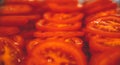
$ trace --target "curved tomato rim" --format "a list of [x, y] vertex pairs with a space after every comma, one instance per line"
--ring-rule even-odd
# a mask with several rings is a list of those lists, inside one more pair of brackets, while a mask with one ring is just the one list
[[114, 15], [116, 14], [116, 9], [111, 9], [109, 10], [100, 12], [93, 15], [88, 16], [85, 20], [86, 22], [86, 24], [93, 20], [103, 16]]
[[[58, 48], [61, 49], [63, 51], [67, 52], [67, 53], [70, 53], [72, 56], [76, 57], [75, 59], [76, 59], [76, 61], [77, 61], [78, 65], [86, 65], [86, 59], [83, 53], [82, 50], [77, 50], [77, 48], [72, 45], [69, 44], [61, 41], [57, 41], [57, 40], [50, 40], [50, 41], [47, 41], [42, 44], [37, 45], [36, 48], [33, 50], [32, 56], [38, 56], [36, 54], [39, 54], [39, 51], [43, 51], [45, 48], [50, 48], [53, 47], [53, 48]], [[68, 49], [70, 49], [68, 50]], [[70, 50], [72, 50], [70, 51]], [[72, 52], [71, 52], [72, 51]], [[79, 64], [80, 63], [80, 64]]]
[[[83, 13], [80, 13], [75, 16], [65, 20], [58, 20], [52, 17], [51, 16], [52, 13], [48, 12], [44, 14], [44, 18], [48, 21], [51, 21], [57, 23], [74, 23], [76, 21], [80, 21], [83, 17], [84, 16]], [[53, 14], [54, 16], [54, 13]]]
[[42, 43], [43, 40], [38, 38], [30, 41], [29, 41], [27, 45], [26, 44], [27, 53], [30, 54], [31, 54], [31, 51], [34, 50], [34, 49], [37, 45]]
[[[73, 31], [69, 31], [65, 32], [67, 31], [63, 31], [51, 32], [50, 31], [44, 32], [40, 31], [36, 31], [35, 33], [34, 31], [34, 37], [42, 38], [55, 37], [79, 37], [84, 36], [84, 32], [80, 31], [76, 31], [72, 32]], [[54, 33], [54, 34], [53, 35], [53, 33]]]
[[[95, 36], [90, 37], [89, 44], [91, 53], [95, 54], [94, 53], [96, 52], [101, 53], [102, 52], [111, 51], [116, 49], [120, 49], [118, 47], [106, 46], [103, 44], [99, 43], [98, 39], [99, 40], [101, 39], [99, 37], [101, 36], [97, 35]], [[104, 42], [102, 39], [101, 42]]]
[[[93, 1], [95, 2], [89, 3], [84, 5], [84, 10], [86, 14], [86, 15], [90, 15], [95, 14], [98, 12], [99, 12], [111, 9], [116, 9], [116, 5], [117, 6], [114, 2], [113, 4], [112, 1], [108, 0], [104, 1], [100, 0], [102, 1], [99, 0], [97, 1]], [[92, 5], [92, 6], [91, 7], [91, 5]], [[95, 6], [97, 7], [94, 7]], [[101, 8], [101, 6], [102, 6], [102, 7]], [[104, 6], [104, 7], [103, 8], [103, 6]]]
[[[50, 26], [46, 26], [43, 24], [47, 22], [45, 20], [41, 20], [36, 23], [36, 27], [38, 30], [45, 31], [74, 31], [82, 29], [81, 28], [82, 23], [80, 22], [76, 22], [72, 24], [74, 25], [69, 26], [65, 27], [67, 26], [63, 27], [56, 27]], [[51, 23], [54, 25], [56, 25], [56, 23], [54, 23], [50, 22]], [[49, 24], [49, 21], [48, 23], [46, 24]], [[65, 24], [68, 25], [70, 24]], [[58, 23], [57, 25], [59, 25]]]
[[9, 26], [23, 26], [29, 23], [29, 21], [33, 21], [34, 20], [35, 21], [39, 19], [40, 17], [41, 19], [41, 16], [37, 14], [33, 14], [31, 15], [10, 15], [4, 16], [0, 16], [0, 25]]
[[[97, 29], [93, 28], [92, 26], [95, 20], [93, 21], [92, 21], [89, 23], [88, 24], [86, 27], [86, 31], [94, 34], [99, 34], [103, 36], [114, 37], [120, 37], [120, 33], [118, 32], [119, 33], [114, 32], [110, 32], [104, 31]], [[120, 19], [118, 18], [115, 17], [117, 16], [104, 16], [97, 19], [105, 18], [103, 19], [105, 19], [109, 18], [107, 19], [112, 18], [113, 18], [119, 21], [120, 21]]]
[[81, 6], [77, 6], [77, 4], [73, 6], [71, 3], [71, 6], [69, 5], [62, 6], [55, 3], [48, 3], [48, 8], [49, 6], [50, 10], [57, 12], [71, 12], [78, 11], [82, 10], [82, 4]]
[[73, 45], [80, 49], [82, 48], [83, 44], [83, 42], [80, 38], [76, 37], [71, 37], [73, 38], [69, 37], [59, 37], [55, 36], [57, 37], [53, 37], [43, 38], [44, 37], [40, 38], [36, 37], [38, 38], [31, 41], [29, 41], [26, 47], [27, 49], [28, 54], [31, 54], [31, 51], [34, 50], [34, 49], [38, 44], [42, 44], [44, 41], [55, 40], [53, 39], [57, 40], [66, 41], [64, 42], [71, 43], [72, 44], [73, 42]]

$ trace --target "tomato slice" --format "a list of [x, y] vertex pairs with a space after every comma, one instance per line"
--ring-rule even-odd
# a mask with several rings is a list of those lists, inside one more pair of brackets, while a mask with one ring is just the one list
[[46, 21], [51, 21], [55, 23], [74, 23], [76, 21], [80, 21], [83, 17], [83, 13], [56, 13], [46, 12], [44, 15], [44, 19], [48, 20]]
[[[75, 32], [71, 31], [61, 31], [51, 32], [47, 31], [49, 32], [36, 31], [35, 33], [34, 31], [34, 37], [42, 38], [55, 37], [79, 37], [84, 36], [84, 32], [80, 31], [73, 31]], [[53, 33], [54, 33], [54, 34], [53, 35]]]
[[11, 4], [13, 5], [4, 5], [0, 6], [0, 14], [27, 14], [31, 12], [33, 11], [31, 10], [33, 10], [31, 6], [27, 5], [22, 5], [24, 4], [20, 5], [21, 4], [17, 5]]
[[[50, 41], [45, 41], [44, 43], [40, 44], [37, 45], [32, 52], [29, 58], [26, 62], [26, 65], [34, 65], [32, 64], [41, 65], [66, 65], [64, 64], [71, 65], [86, 65], [86, 62], [85, 57], [82, 51], [77, 49], [77, 48], [69, 44], [62, 41], [52, 40], [48, 40]], [[31, 64], [31, 59], [33, 59], [33, 62]], [[38, 60], [40, 61], [37, 61], [38, 59], [35, 58], [41, 58]], [[34, 59], [36, 59], [36, 61], [34, 61]]]
[[48, 38], [39, 38], [29, 41], [26, 47], [27, 49], [28, 54], [31, 54], [31, 51], [34, 50], [35, 47], [39, 44], [41, 44], [45, 42], [43, 41], [54, 40], [56, 39], [57, 40], [65, 41], [63, 42], [74, 44], [72, 45], [77, 46], [75, 47], [81, 50], [83, 46], [83, 42], [80, 38], [76, 37], [50, 37]]
[[48, 22], [45, 20], [40, 20], [36, 23], [36, 27], [38, 30], [45, 31], [74, 31], [82, 29], [81, 28], [81, 26], [82, 22], [78, 22], [67, 24], [60, 24], [49, 22]]
[[7, 15], [5, 16], [0, 16], [0, 25], [9, 26], [22, 26], [26, 24], [30, 21], [36, 20], [40, 18], [40, 16], [38, 15]]
[[13, 35], [19, 33], [20, 31], [18, 27], [8, 26], [9, 27], [1, 26], [0, 27], [0, 36], [2, 36]]
[[90, 61], [89, 65], [120, 65], [120, 61], [119, 63], [120, 59], [120, 51], [118, 49], [117, 51], [115, 50], [113, 51], [112, 51], [108, 53], [104, 53], [97, 55], [92, 56], [91, 60]]
[[98, 53], [110, 51], [117, 49], [120, 49], [120, 43], [119, 45], [120, 41], [120, 38], [111, 38], [97, 35], [96, 36], [92, 36], [89, 41], [89, 44], [91, 53], [93, 53], [98, 52]]
[[52, 0], [47, 0], [47, 4], [50, 10], [56, 12], [73, 12], [82, 10], [82, 6], [84, 5], [80, 4], [78, 6], [78, 4], [77, 0], [70, 0], [62, 1], [64, 0], [58, 1], [59, 0], [55, 1], [55, 0], [50, 1]]
[[110, 16], [108, 15], [112, 16], [110, 15], [116, 15], [117, 14], [116, 9], [112, 9], [110, 10], [104, 11], [97, 13], [93, 15], [88, 16], [88, 18], [87, 16], [85, 22], [86, 20], [86, 24], [100, 17], [105, 16]]
[[101, 17], [94, 20], [87, 24], [89, 25], [86, 26], [86, 30], [91, 33], [95, 34], [99, 34], [103, 36], [116, 37], [120, 37], [120, 18], [116, 16], [103, 16], [105, 17]]
[[12, 43], [16, 43], [15, 42], [8, 38], [4, 37], [0, 37], [0, 64], [3, 65], [18, 65], [22, 62], [23, 58], [23, 56], [19, 48], [18, 48]]

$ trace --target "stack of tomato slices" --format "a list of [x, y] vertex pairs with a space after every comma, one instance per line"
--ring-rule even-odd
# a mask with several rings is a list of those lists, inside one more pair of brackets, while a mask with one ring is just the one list
[[[22, 64], [25, 54], [24, 50], [25, 44], [25, 42], [23, 34], [24, 32], [22, 31], [28, 31], [28, 28], [27, 27], [31, 28], [30, 29], [34, 28], [33, 25], [31, 26], [32, 23], [38, 19], [40, 19], [40, 14], [39, 16], [37, 11], [37, 13], [32, 12], [34, 11], [34, 7], [31, 5], [26, 4], [22, 3], [20, 3], [20, 2], [24, 0], [19, 0], [19, 3], [20, 4], [16, 3], [11, 3], [14, 2], [18, 1], [18, 0], [0, 0], [0, 65], [18, 65]], [[24, 30], [23, 28], [24, 26]]]
[[[94, 18], [90, 17], [94, 20], [91, 20], [91, 21], [87, 23], [86, 28], [87, 36], [86, 36], [88, 40], [90, 51], [92, 55], [90, 62], [90, 65], [110, 65], [108, 64], [113, 65], [119, 65], [119, 62], [116, 61], [119, 61], [120, 57], [119, 59], [120, 54], [119, 56], [120, 44], [119, 46], [120, 40], [120, 16], [118, 16], [116, 15], [115, 10], [113, 12], [113, 10], [111, 10], [108, 12], [112, 14], [105, 13], [107, 14], [103, 15], [102, 12], [100, 16], [100, 12], [97, 16], [96, 15], [92, 17]], [[112, 62], [107, 62], [111, 59], [114, 58]], [[94, 17], [97, 17], [96, 20]], [[107, 54], [109, 55], [107, 58]], [[98, 57], [98, 58], [96, 57], [97, 55]], [[115, 53], [113, 52], [116, 51]], [[112, 13], [114, 12], [114, 14]]]
[[[75, 36], [83, 36], [84, 34], [81, 29], [82, 25], [82, 21], [79, 21], [82, 19], [83, 15], [82, 13], [56, 13], [48, 12], [44, 14], [44, 18], [40, 20], [36, 23], [36, 29], [39, 30], [35, 32], [34, 36], [37, 37], [44, 37], [59, 36], [64, 36], [68, 37]], [[53, 31], [54, 33], [55, 34], [52, 33]], [[80, 30], [82, 31], [79, 31]]]
[[[54, 12], [52, 11], [46, 12], [43, 14], [43, 18], [37, 21], [35, 25], [36, 27], [36, 32], [34, 32], [34, 37], [36, 37], [37, 38], [32, 41], [30, 41], [27, 45], [27, 51], [28, 55], [25, 60], [25, 65], [85, 65], [87, 64], [87, 60], [85, 55], [82, 49], [83, 45], [84, 45], [82, 39], [80, 39], [84, 34], [84, 32], [82, 32], [82, 19], [84, 15], [82, 12], [79, 12], [75, 10], [74, 12], [71, 12], [71, 10], [68, 10], [67, 13], [63, 11], [62, 12], [60, 11], [54, 10]], [[66, 1], [66, 3], [70, 3], [72, 2]], [[55, 5], [56, 3], [58, 7], [58, 5], [56, 2]], [[50, 6], [49, 3], [48, 6]], [[52, 9], [51, 6], [50, 9]], [[47, 3], [49, 2], [48, 0]], [[63, 5], [66, 6], [68, 5]], [[60, 5], [60, 7], [59, 10], [61, 7]], [[55, 8], [57, 8], [56, 6]], [[31, 52], [32, 50], [32, 54]]]
[[113, 4], [111, 0], [85, 0], [83, 3], [83, 0], [0, 0], [0, 65], [120, 65], [119, 60], [120, 62], [120, 43], [120, 16], [116, 16], [116, 5], [114, 2]]

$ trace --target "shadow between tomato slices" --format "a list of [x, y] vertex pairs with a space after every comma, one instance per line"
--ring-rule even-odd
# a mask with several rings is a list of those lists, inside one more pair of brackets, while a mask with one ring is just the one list
[[[37, 45], [32, 52], [29, 58], [26, 62], [26, 65], [36, 64], [36, 65], [40, 64], [38, 65], [60, 65], [64, 64], [73, 65], [71, 64], [76, 65], [86, 65], [87, 61], [86, 63], [86, 58], [83, 52], [81, 51], [83, 50], [79, 50], [75, 47], [74, 46], [62, 41], [56, 40], [51, 40], [47, 41], [43, 42], [45, 43], [39, 44]], [[36, 60], [35, 62], [31, 63], [30, 60], [32, 59], [36, 59]], [[41, 58], [38, 60], [40, 61], [36, 62], [38, 59], [35, 58]]]

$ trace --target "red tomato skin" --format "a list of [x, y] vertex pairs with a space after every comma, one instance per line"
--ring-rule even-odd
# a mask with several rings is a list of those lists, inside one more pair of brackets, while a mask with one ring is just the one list
[[55, 37], [53, 36], [58, 37], [80, 37], [84, 36], [84, 32], [80, 31], [76, 31], [74, 32], [70, 31], [66, 32], [67, 31], [56, 32], [58, 31], [54, 32], [54, 35], [53, 32], [49, 32], [48, 30], [48, 32], [36, 31], [33, 33], [34, 37], [43, 38]]
[[6, 15], [10, 14], [8, 15], [12, 14], [10, 15], [17, 14], [26, 14], [31, 13], [33, 9], [32, 8], [31, 6], [22, 4], [17, 4], [19, 5], [15, 4], [10, 4], [12, 5], [8, 4], [10, 5], [4, 5], [0, 7], [0, 15], [4, 15], [8, 14]]
[[30, 21], [35, 21], [41, 17], [38, 15], [13, 15], [9, 16], [11, 15], [7, 15], [5, 16], [0, 16], [0, 25], [9, 26], [21, 26], [25, 25]]
[[0, 26], [0, 36], [2, 36], [13, 35], [19, 33], [20, 31], [18, 27], [10, 27]]
[[45, 4], [45, 1], [43, 0], [31, 0], [33, 1], [29, 0], [2, 0], [3, 2], [3, 4], [26, 4], [31, 5], [35, 7], [43, 7], [43, 4], [46, 8]]
[[[111, 9], [116, 9], [117, 5], [115, 3], [111, 3], [113, 2], [109, 0], [104, 1], [102, 0], [96, 0], [96, 1], [89, 3], [89, 2], [83, 6], [85, 7], [83, 8], [85, 13], [87, 14], [85, 15], [90, 15], [103, 11]], [[104, 6], [104, 7], [103, 8], [103, 6]]]
[[56, 0], [46, 0], [47, 5], [50, 10], [54, 12], [72, 12], [81, 11], [82, 10], [82, 6], [84, 5], [80, 4], [78, 7], [78, 4], [77, 6], [78, 2], [77, 0], [64, 0], [66, 1], [60, 0], [62, 1]]
[[[56, 13], [46, 12], [44, 15], [44, 19], [48, 21], [51, 21], [55, 23], [75, 23], [75, 21], [81, 21], [84, 15], [83, 13]], [[64, 18], [64, 16], [67, 16], [65, 15], [70, 16], [75, 15], [73, 14], [77, 14], [75, 16], [65, 19], [59, 19], [61, 18], [59, 17]], [[55, 18], [57, 17], [54, 15], [56, 15], [60, 18]]]

